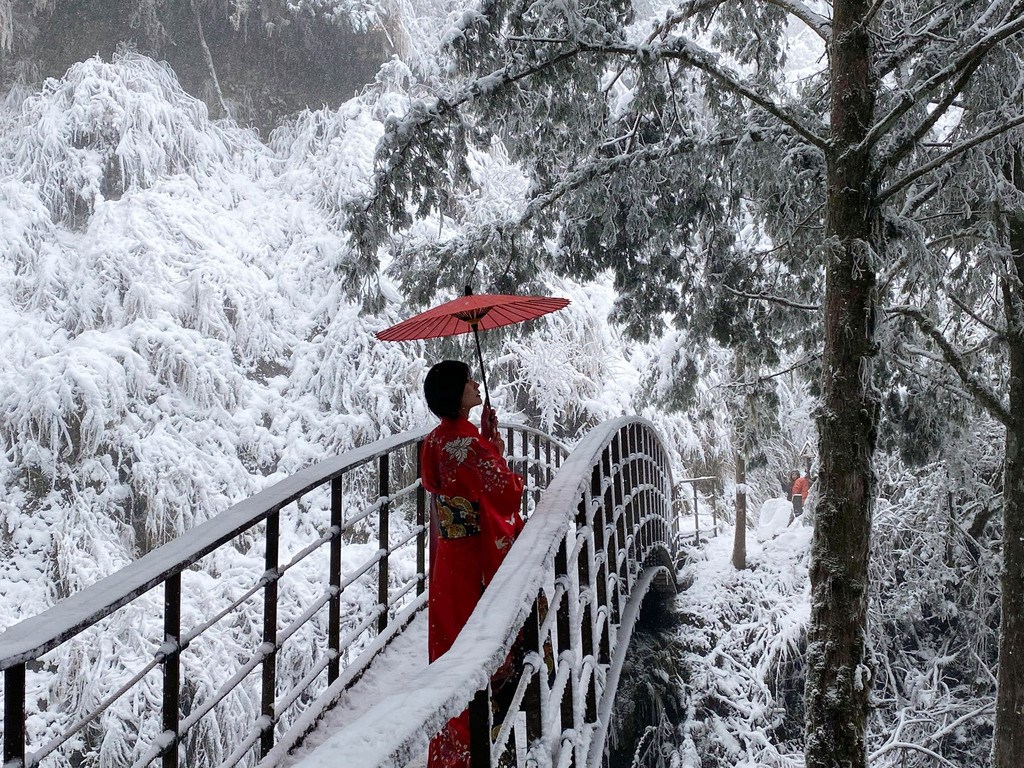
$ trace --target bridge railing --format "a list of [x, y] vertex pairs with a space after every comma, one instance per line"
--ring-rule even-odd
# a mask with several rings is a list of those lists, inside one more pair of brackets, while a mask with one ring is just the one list
[[[427, 748], [428, 741], [451, 718], [469, 708], [471, 727], [471, 760], [473, 768], [515, 764], [521, 756], [531, 765], [600, 765], [605, 755], [613, 702], [624, 655], [644, 597], [651, 588], [675, 594], [675, 549], [677, 516], [672, 503], [673, 486], [668, 455], [650, 422], [624, 417], [598, 426], [574, 450], [552, 482], [452, 648], [404, 687], [324, 742], [298, 764], [302, 768], [330, 768], [341, 764], [361, 767], [406, 766]], [[275, 765], [273, 758], [260, 767]]]
[[[424, 606], [428, 553], [428, 528], [425, 493], [419, 480], [418, 456], [425, 429], [392, 437], [309, 467], [247, 499], [102, 580], [0, 634], [0, 669], [3, 673], [3, 768], [27, 768], [43, 764], [73, 765], [111, 764], [96, 740], [115, 725], [117, 702], [133, 696], [155, 706], [151, 722], [130, 726], [139, 745], [117, 758], [117, 765], [176, 767], [251, 764], [269, 753], [282, 733], [325, 691], [354, 684], [375, 654]], [[118, 677], [117, 688], [86, 704], [84, 697], [36, 702], [48, 696], [44, 678], [72, 679], [88, 644], [129, 646], [122, 635], [151, 629], [149, 660]], [[559, 443], [530, 427], [502, 425], [513, 466], [528, 478], [523, 510], [527, 515], [568, 451]], [[233, 669], [208, 670], [199, 650], [214, 625], [240, 624], [253, 645]], [[244, 585], [214, 582], [195, 566], [218, 556], [225, 558], [220, 570], [235, 570], [239, 560], [254, 566]], [[211, 728], [208, 721], [234, 696], [234, 708], [250, 712], [249, 721]], [[203, 614], [211, 592], [222, 598], [217, 610]], [[188, 679], [189, 670], [204, 673], [201, 687]], [[302, 571], [304, 591], [286, 581]], [[323, 585], [319, 595], [309, 594], [309, 583]], [[30, 724], [48, 723], [42, 737]], [[148, 593], [162, 586], [162, 602]]]

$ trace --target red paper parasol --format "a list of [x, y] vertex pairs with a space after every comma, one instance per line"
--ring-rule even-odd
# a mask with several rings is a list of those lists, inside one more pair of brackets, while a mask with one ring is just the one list
[[444, 303], [403, 321], [376, 334], [377, 338], [383, 341], [397, 341], [436, 338], [473, 332], [485, 391], [485, 405], [489, 408], [489, 397], [480, 346], [478, 332], [517, 323], [536, 318], [565, 307], [570, 303], [568, 299], [555, 297], [488, 294], [474, 295], [467, 285], [466, 295]]

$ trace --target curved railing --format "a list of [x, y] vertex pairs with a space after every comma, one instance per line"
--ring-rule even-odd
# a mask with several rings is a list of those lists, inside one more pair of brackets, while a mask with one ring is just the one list
[[[672, 482], [668, 456], [651, 423], [639, 419], [622, 418], [597, 426], [573, 451], [541, 498], [531, 518], [450, 651], [408, 682], [403, 692], [387, 698], [327, 740], [298, 764], [303, 768], [404, 766], [426, 749], [429, 738], [450, 718], [469, 708], [473, 768], [509, 763], [513, 754], [526, 752], [527, 764], [599, 766], [605, 758], [611, 712], [624, 655], [644, 597], [652, 588], [674, 595], [676, 520], [672, 504]], [[502, 681], [502, 696], [493, 677], [510, 654], [521, 660], [515, 677]]]
[[[115, 573], [0, 634], [0, 671], [4, 671], [3, 768], [29, 768], [52, 756], [63, 764], [81, 764], [88, 729], [107, 719], [115, 702], [146, 685], [157, 686], [159, 702], [149, 741], [136, 749], [127, 764], [142, 767], [158, 761], [163, 767], [233, 765], [262, 758], [317, 697], [330, 696], [355, 682], [375, 656], [424, 604], [428, 553], [425, 494], [419, 481], [418, 451], [426, 429], [395, 436], [309, 467], [251, 497]], [[69, 711], [68, 701], [45, 701], [44, 719], [63, 723], [41, 743], [33, 743], [27, 728], [26, 695], [40, 696], [32, 676], [74, 664], [74, 653], [61, 653], [70, 643], [88, 643], [92, 633], [107, 631], [102, 623], [147, 599], [147, 593], [162, 585], [162, 635], [151, 638], [151, 656], [116, 689], [87, 711]], [[259, 614], [256, 645], [233, 669], [209, 671], [218, 681], [214, 690], [183, 692], [187, 681], [181, 658], [219, 622], [248, 622]], [[528, 478], [522, 509], [527, 516], [567, 452], [564, 445], [528, 427], [502, 425], [513, 467]], [[210, 615], [202, 615], [189, 600], [208, 587], [193, 566], [232, 545], [257, 554], [258, 566], [239, 595], [224, 594], [225, 604]], [[230, 696], [248, 696], [254, 716], [235, 742], [222, 746], [223, 759], [212, 762], [208, 747], [193, 733]], [[324, 590], [305, 605], [282, 604], [282, 584], [302, 569], [320, 577]], [[278, 660], [301, 639], [304, 645], [289, 658], [303, 658], [304, 676], [286, 691]], [[356, 590], [372, 597], [362, 610], [342, 613], [345, 597]], [[282, 543], [282, 524], [290, 531], [314, 531], [313, 540], [297, 541], [294, 534]], [[350, 565], [350, 547], [366, 556]], [[192, 625], [183, 627], [183, 605], [187, 606]], [[192, 669], [203, 660], [190, 659]]]

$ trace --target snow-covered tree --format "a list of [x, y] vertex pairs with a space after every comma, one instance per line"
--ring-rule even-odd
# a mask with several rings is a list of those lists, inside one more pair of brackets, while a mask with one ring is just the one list
[[[612, 2], [578, 6], [542, 2], [528, 5], [488, 0], [467, 11], [451, 29], [449, 50], [459, 77], [431, 85], [403, 118], [390, 121], [378, 147], [375, 186], [355, 223], [356, 244], [371, 261], [389, 234], [412, 224], [407, 200], [427, 212], [457, 217], [458, 168], [470, 142], [487, 148], [496, 135], [528, 172], [531, 185], [519, 206], [434, 250], [457, 265], [480, 260], [495, 284], [526, 284], [545, 266], [583, 276], [610, 269], [619, 295], [620, 317], [638, 334], [660, 330], [666, 319], [693, 317], [696, 299], [717, 293], [726, 261], [751, 283], [724, 287], [736, 298], [772, 298], [781, 292], [780, 309], [802, 310], [821, 301], [823, 331], [819, 455], [821, 465], [811, 577], [814, 593], [808, 654], [807, 757], [808, 766], [863, 766], [871, 669], [867, 654], [868, 560], [875, 481], [872, 469], [880, 404], [873, 383], [879, 298], [890, 287], [878, 277], [906, 270], [891, 244], [890, 215], [911, 201], [917, 181], [934, 177], [968, 149], [993, 140], [1024, 122], [1017, 100], [999, 118], [972, 125], [953, 147], [931, 147], [951, 110], [980, 82], [974, 76], [1024, 33], [1024, 8], [1018, 0], [966, 0], [954, 4], [837, 0], [817, 10], [797, 0], [698, 2], [673, 5], [655, 20], [637, 18], [629, 4]], [[784, 80], [789, 25], [801, 25], [820, 39], [827, 60], [822, 68], [794, 86]], [[728, 257], [742, 222], [763, 220], [772, 248]], [[1020, 760], [996, 741], [996, 763], [1001, 768]], [[750, 170], [742, 184], [732, 183], [731, 174]]]

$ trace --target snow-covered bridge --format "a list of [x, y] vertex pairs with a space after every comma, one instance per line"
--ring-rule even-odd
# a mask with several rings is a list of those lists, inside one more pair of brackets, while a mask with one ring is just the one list
[[[418, 479], [417, 449], [425, 431], [401, 434], [308, 468], [272, 486], [104, 579], [0, 635], [0, 670], [4, 672], [3, 768], [72, 763], [84, 754], [109, 754], [108, 764], [206, 767], [215, 765], [404, 766], [416, 763], [443, 722], [469, 707], [474, 767], [530, 757], [543, 765], [600, 765], [607, 752], [607, 736], [618, 677], [642, 601], [649, 593], [675, 594], [675, 525], [668, 455], [650, 423], [623, 417], [597, 427], [570, 453], [554, 439], [528, 428], [505, 424], [514, 466], [528, 478], [524, 507], [529, 521], [454, 647], [433, 665], [426, 665], [425, 604], [429, 556], [426, 498]], [[114, 659], [124, 632], [153, 634], [150, 659], [119, 659], [114, 681], [88, 701], [41, 701], [33, 677], [46, 671], [73, 674], [76, 655], [86, 643], [109, 649]], [[227, 667], [205, 653], [210, 637], [228, 626], [252, 640], [250, 650]], [[123, 739], [108, 740], [124, 707], [152, 712], [127, 749]], [[239, 591], [211, 578], [237, 569], [241, 551], [253, 566], [249, 588]], [[525, 650], [513, 678], [498, 689], [490, 683], [514, 646]]]

